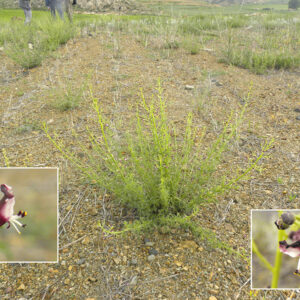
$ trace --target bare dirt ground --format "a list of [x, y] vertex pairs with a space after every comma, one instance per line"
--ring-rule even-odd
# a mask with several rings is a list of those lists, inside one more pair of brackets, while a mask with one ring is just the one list
[[[274, 138], [274, 146], [270, 152], [270, 157], [263, 160], [262, 169], [255, 171], [249, 180], [241, 184], [240, 189], [229, 193], [216, 204], [211, 204], [202, 209], [197, 219], [205, 227], [214, 231], [218, 237], [235, 249], [249, 254], [250, 210], [256, 208], [299, 208], [300, 136], [298, 114], [295, 109], [300, 107], [300, 93], [299, 70], [270, 72], [266, 75], [255, 75], [246, 70], [218, 63], [215, 52], [203, 51], [196, 55], [191, 55], [180, 49], [163, 51], [144, 47], [132, 37], [124, 35], [114, 36], [107, 32], [91, 37], [81, 37], [69, 42], [39, 67], [28, 71], [22, 70], [0, 52], [1, 149], [5, 151], [11, 166], [60, 166], [60, 247], [58, 264], [1, 264], [0, 299], [216, 299], [250, 299], [250, 263], [235, 255], [230, 255], [224, 250], [214, 249], [205, 241], [200, 241], [184, 230], [173, 230], [169, 233], [156, 232], [150, 236], [138, 236], [129, 234], [124, 237], [104, 235], [97, 227], [97, 220], [103, 220], [115, 224], [127, 217], [110, 199], [109, 195], [104, 195], [80, 181], [80, 175], [56, 150], [36, 124], [47, 123], [50, 131], [55, 132], [74, 150], [78, 150], [71, 130], [79, 131], [79, 139], [86, 143], [86, 126], [95, 127], [96, 116], [91, 107], [91, 100], [87, 95], [78, 108], [63, 113], [51, 104], [61, 87], [69, 86], [76, 91], [86, 80], [92, 83], [94, 95], [100, 100], [104, 113], [109, 119], [121, 123], [125, 129], [131, 120], [140, 87], [148, 98], [153, 94], [159, 77], [168, 100], [168, 114], [178, 127], [184, 127], [186, 113], [194, 112], [196, 126], [207, 126], [205, 143], [213, 139], [221, 130], [231, 111], [244, 104], [244, 98], [251, 88], [251, 94], [245, 119], [239, 131], [240, 138], [224, 159], [223, 167], [233, 171], [237, 166], [244, 165], [249, 157], [259, 154], [261, 144]], [[287, 292], [261, 292], [256, 296], [260, 299], [285, 299], [289, 296], [297, 297], [297, 293]], [[154, 248], [158, 253], [153, 261], [148, 262], [149, 248]], [[211, 95], [202, 99], [201, 95], [208, 89]], [[153, 246], [146, 246], [144, 238], [153, 242]], [[192, 85], [193, 89], [187, 90], [185, 85]]]

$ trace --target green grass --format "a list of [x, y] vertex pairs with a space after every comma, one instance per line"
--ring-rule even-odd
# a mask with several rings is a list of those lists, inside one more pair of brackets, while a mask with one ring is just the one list
[[271, 69], [292, 69], [300, 66], [300, 19], [287, 17], [283, 18], [277, 15], [270, 15], [260, 20], [260, 23], [252, 22], [251, 28], [248, 30], [247, 34], [242, 30], [233, 31], [228, 29], [223, 36], [223, 47], [220, 61], [228, 64], [232, 64], [244, 68], [249, 69], [255, 73], [262, 74]]
[[67, 84], [63, 86], [57, 87], [50, 92], [50, 98], [54, 100], [50, 100], [49, 106], [54, 108], [62, 112], [73, 110], [79, 107], [79, 106], [83, 99], [84, 95], [85, 85], [75, 87], [68, 83]]
[[[160, 50], [161, 57], [169, 57], [171, 52], [179, 48], [185, 49], [187, 53], [197, 55], [201, 49], [214, 47], [221, 62], [248, 69], [258, 74], [264, 73], [271, 69], [291, 69], [299, 67], [300, 46], [299, 42], [300, 32], [299, 14], [282, 9], [278, 4], [267, 3], [273, 10], [267, 11], [262, 10], [267, 5], [251, 5], [223, 7], [194, 7], [198, 14], [194, 12], [183, 17], [182, 5], [172, 7], [179, 13], [166, 14], [162, 16], [137, 15], [133, 16], [105, 15], [88, 15], [74, 14], [74, 25], [58, 21], [54, 22], [49, 16], [49, 12], [41, 11], [34, 11], [33, 22], [31, 26], [23, 26], [23, 22], [18, 20], [10, 20], [14, 16], [23, 18], [22, 10], [1, 10], [0, 15], [0, 46], [4, 46], [5, 53], [18, 63], [25, 68], [30, 68], [40, 65], [42, 61], [60, 46], [80, 32], [84, 35], [88, 33], [100, 33], [104, 30], [114, 33], [122, 33], [132, 35], [144, 46], [153, 50]], [[121, 54], [117, 52], [117, 58], [121, 58]]]
[[[11, 20], [11, 16], [15, 11], [12, 10], [7, 12], [6, 17], [1, 21], [2, 25], [0, 28], [0, 46], [4, 46], [4, 52], [12, 59], [24, 68], [32, 68], [40, 65], [44, 59], [44, 58], [48, 56], [60, 46], [64, 44], [76, 34], [76, 30], [74, 26], [68, 22], [64, 22], [58, 19], [54, 22], [48, 14], [46, 17], [45, 12], [39, 12], [36, 17], [29, 26], [24, 26], [23, 21], [18, 19]], [[7, 19], [6, 23], [2, 21]]]

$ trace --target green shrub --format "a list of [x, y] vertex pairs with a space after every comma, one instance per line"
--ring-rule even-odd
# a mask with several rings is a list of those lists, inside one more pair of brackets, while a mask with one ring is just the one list
[[44, 128], [48, 137], [59, 151], [79, 169], [92, 182], [108, 192], [122, 205], [135, 211], [138, 218], [133, 224], [126, 224], [122, 232], [129, 230], [145, 230], [157, 226], [161, 228], [165, 226], [178, 226], [188, 228], [202, 238], [207, 238], [220, 246], [221, 243], [216, 240], [211, 232], [196, 225], [191, 220], [201, 206], [217, 199], [217, 196], [236, 186], [236, 183], [255, 167], [256, 163], [262, 158], [269, 145], [265, 146], [260, 156], [244, 171], [233, 177], [228, 174], [220, 175], [218, 169], [222, 156], [231, 141], [235, 138], [236, 128], [242, 120], [245, 107], [237, 121], [226, 123], [222, 132], [213, 144], [205, 152], [201, 144], [205, 134], [204, 128], [201, 134], [197, 134], [193, 122], [191, 113], [187, 118], [185, 132], [182, 136], [168, 120], [166, 113], [166, 101], [163, 96], [161, 87], [158, 87], [156, 95], [149, 104], [142, 94], [136, 113], [135, 132], [119, 134], [117, 140], [115, 131], [111, 132], [98, 104], [98, 99], [93, 97], [93, 106], [97, 114], [100, 131], [100, 136], [94, 134], [89, 130], [91, 147], [79, 143], [81, 150], [86, 154], [87, 160], [78, 159], [77, 154], [66, 149], [63, 143], [51, 136], [45, 124]]

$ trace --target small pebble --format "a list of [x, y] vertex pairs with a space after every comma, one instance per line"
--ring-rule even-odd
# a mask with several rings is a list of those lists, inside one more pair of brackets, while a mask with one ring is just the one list
[[24, 290], [25, 288], [25, 286], [22, 282], [19, 287], [18, 286], [17, 290]]
[[155, 245], [154, 244], [153, 242], [148, 242], [144, 244], [146, 245], [145, 246], [151, 247]]
[[300, 115], [296, 117], [296, 120], [300, 120]]
[[155, 259], [155, 255], [151, 254], [153, 255], [149, 255], [147, 259], [150, 263], [151, 262]]
[[192, 85], [185, 85], [185, 90], [193, 90], [194, 88], [194, 86]]
[[138, 263], [137, 259], [133, 258], [130, 262], [131, 263], [129, 264], [134, 266], [138, 264]]
[[150, 249], [149, 250], [149, 255], [157, 255], [158, 253], [158, 251], [156, 249], [152, 248]]
[[147, 238], [144, 239], [145, 246], [147, 246], [152, 247], [154, 244], [154, 242], [152, 242]]
[[98, 212], [98, 210], [94, 207], [90, 209], [89, 212], [91, 216], [97, 216]]
[[293, 110], [296, 111], [294, 112], [300, 113], [300, 108], [297, 108]]
[[84, 264], [86, 260], [83, 258], [78, 260], [77, 260], [76, 264], [79, 265], [80, 265]]

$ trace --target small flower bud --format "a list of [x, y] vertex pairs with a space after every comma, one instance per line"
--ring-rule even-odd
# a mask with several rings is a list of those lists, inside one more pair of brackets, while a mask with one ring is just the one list
[[295, 220], [295, 218], [293, 214], [289, 212], [285, 213], [284, 212], [276, 222], [275, 220], [275, 225], [277, 226], [278, 230], [284, 230], [288, 228], [289, 228], [289, 226], [293, 224]]
[[294, 215], [292, 213], [288, 212], [287, 213], [283, 213], [281, 216], [282, 221], [286, 224], [291, 225], [294, 223], [295, 219]]
[[275, 225], [277, 226], [278, 230], [284, 230], [288, 228], [289, 226], [289, 225], [284, 223], [282, 220], [283, 219], [277, 219], [279, 220], [275, 221]]

